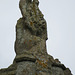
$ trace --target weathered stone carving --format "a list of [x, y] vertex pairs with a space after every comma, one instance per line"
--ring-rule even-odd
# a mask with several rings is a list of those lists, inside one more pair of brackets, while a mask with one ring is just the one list
[[[47, 39], [47, 31], [46, 22], [44, 18], [43, 19], [43, 15], [39, 9], [38, 6], [39, 3], [38, 0], [32, 0], [34, 1], [29, 0], [31, 1], [25, 0], [20, 0], [19, 6], [24, 19], [25, 26], [28, 27], [30, 32], [32, 32], [32, 34], [39, 36], [42, 38]], [[29, 1], [25, 3], [24, 4], [25, 1]]]
[[54, 59], [52, 56], [48, 55], [46, 48], [47, 32], [47, 26], [46, 22], [42, 13], [39, 9], [38, 7], [39, 3], [39, 1], [37, 0], [20, 0], [19, 7], [21, 11], [22, 15], [22, 19], [21, 17], [17, 22], [16, 29], [16, 35], [15, 48], [16, 56], [14, 60], [13, 64], [6, 69], [1, 69], [0, 71], [0, 75], [72, 75], [69, 69], [67, 68], [62, 64], [61, 63], [58, 59]]

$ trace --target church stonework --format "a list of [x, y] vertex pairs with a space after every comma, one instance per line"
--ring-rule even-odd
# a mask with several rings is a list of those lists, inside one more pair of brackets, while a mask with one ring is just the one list
[[70, 70], [64, 66], [65, 65], [61, 63], [58, 59], [54, 59], [52, 56], [47, 53], [46, 46], [46, 40], [48, 39], [47, 34], [47, 28], [46, 19], [45, 21], [44, 16], [40, 10], [38, 6], [39, 5], [39, 1], [37, 0], [20, 0], [19, 5], [20, 11], [21, 9], [22, 18], [21, 18], [17, 21], [16, 28], [16, 35], [15, 48], [16, 56], [13, 62], [14, 63], [7, 68], [5, 69], [0, 69], [0, 75], [72, 75]]

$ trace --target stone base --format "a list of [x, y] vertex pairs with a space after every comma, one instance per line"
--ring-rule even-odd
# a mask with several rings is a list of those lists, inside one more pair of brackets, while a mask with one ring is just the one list
[[13, 64], [6, 69], [1, 69], [0, 71], [0, 75], [72, 75], [70, 70], [67, 68], [62, 64], [61, 64], [59, 60], [57, 59], [54, 60], [52, 56], [48, 55], [42, 55], [37, 57], [37, 58], [33, 56], [30, 56], [30, 57], [26, 55], [19, 55], [21, 56], [16, 56]]

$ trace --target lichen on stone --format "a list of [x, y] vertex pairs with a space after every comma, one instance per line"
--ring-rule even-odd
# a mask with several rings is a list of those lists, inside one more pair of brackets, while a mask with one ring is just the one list
[[47, 24], [44, 18], [44, 16], [40, 10], [38, 6], [39, 6], [39, 1], [37, 0], [20, 0], [19, 5], [20, 11], [21, 9], [22, 18], [21, 18], [17, 21], [16, 28], [16, 35], [15, 48], [16, 56], [13, 62], [13, 64], [6, 69], [1, 69], [0, 71], [0, 75], [72, 75], [70, 70], [64, 66], [65, 65], [61, 63], [58, 59], [54, 59], [52, 56], [47, 53], [46, 46], [46, 40], [48, 39], [47, 36]]

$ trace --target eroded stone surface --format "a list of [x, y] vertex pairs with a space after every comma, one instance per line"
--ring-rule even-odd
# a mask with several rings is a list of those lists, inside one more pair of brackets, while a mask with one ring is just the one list
[[48, 55], [46, 48], [47, 32], [47, 26], [46, 22], [42, 13], [39, 9], [38, 4], [39, 6], [39, 1], [37, 0], [20, 0], [19, 4], [19, 8], [20, 8], [22, 14], [22, 18], [21, 18], [17, 21], [16, 28], [16, 35], [15, 48], [16, 56], [14, 60], [13, 64], [6, 69], [1, 69], [0, 71], [0, 75], [72, 75], [70, 70], [67, 68], [62, 64], [61, 63], [58, 59], [54, 59], [51, 55]]
[[24, 61], [22, 62], [21, 62], [17, 64], [18, 66], [17, 65], [16, 75], [35, 75], [36, 71], [36, 64], [34, 62]]

